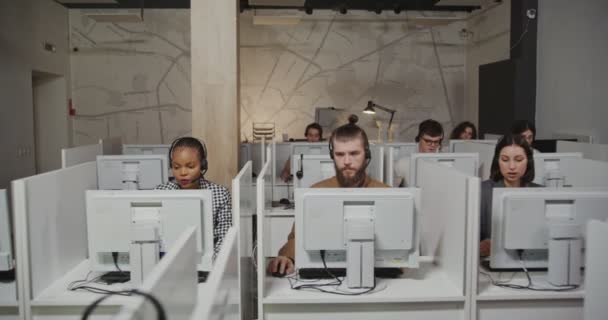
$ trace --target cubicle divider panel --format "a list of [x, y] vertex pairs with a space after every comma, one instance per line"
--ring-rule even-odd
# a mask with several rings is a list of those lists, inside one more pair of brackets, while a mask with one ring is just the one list
[[600, 161], [608, 162], [608, 144], [594, 144], [578, 142], [567, 141], [563, 141], [559, 140], [561, 141], [557, 141], [556, 152], [579, 152], [583, 153], [583, 158], [590, 159]]
[[18, 180], [13, 181], [13, 201], [15, 217], [15, 231], [17, 242], [17, 256], [18, 280], [20, 288], [19, 298], [26, 303], [26, 311], [29, 315], [29, 303], [36, 298], [39, 294], [56, 280], [62, 277], [78, 264], [87, 258], [86, 208], [85, 191], [96, 189], [97, 185], [96, 166], [94, 161]]
[[477, 260], [478, 254], [477, 248], [479, 243], [479, 217], [481, 198], [481, 179], [478, 177], [467, 177], [467, 187], [466, 240], [466, 252], [465, 285], [464, 283], [466, 299], [465, 302], [465, 319], [472, 319], [474, 308], [476, 288], [471, 279], [477, 274], [478, 270], [477, 266], [478, 264]]
[[608, 221], [604, 222], [598, 221], [590, 221], [587, 226], [585, 285], [584, 316], [584, 320], [598, 320], [605, 319], [608, 314], [608, 279], [608, 257], [605, 252], [608, 252]]
[[118, 155], [122, 154], [122, 138], [120, 137], [110, 137], [106, 138], [100, 139], [99, 143], [102, 145], [102, 154], [105, 155]]
[[234, 227], [238, 227], [239, 233], [239, 245], [238, 243], [240, 286], [239, 290], [241, 295], [241, 315], [246, 316], [253, 316], [255, 308], [255, 293], [257, 289], [255, 270], [255, 264], [253, 252], [254, 241], [253, 232], [253, 220], [255, 211], [256, 195], [252, 179], [252, 162], [248, 161], [243, 167], [237, 176], [233, 180], [232, 190]]
[[258, 290], [257, 294], [258, 298], [258, 315], [263, 315], [263, 298], [265, 295], [265, 288], [264, 284], [266, 276], [265, 267], [265, 240], [266, 234], [272, 232], [269, 227], [265, 218], [265, 213], [266, 209], [269, 205], [266, 187], [267, 180], [269, 179], [269, 171], [271, 168], [271, 161], [267, 161], [262, 168], [256, 182], [256, 215], [256, 233], [255, 245], [257, 248], [256, 252], [257, 268], [257, 286]]
[[422, 212], [421, 217], [421, 239], [422, 255], [432, 256], [441, 269], [458, 289], [461, 294], [465, 296], [465, 286], [467, 261], [466, 256], [467, 234], [467, 216], [468, 212], [467, 197], [468, 176], [453, 168], [447, 167], [440, 164], [428, 161], [421, 161], [419, 185], [421, 189]]
[[[145, 279], [142, 285], [138, 290], [152, 295], [160, 302], [169, 319], [185, 320], [191, 319], [198, 302], [198, 282], [196, 270], [198, 260], [196, 252], [196, 227], [190, 227], [181, 234], [174, 244]], [[147, 300], [143, 297], [136, 296], [134, 303], [127, 303], [122, 307], [120, 313], [114, 318], [118, 320], [155, 319], [157, 312]]]
[[208, 280], [204, 288], [201, 292], [204, 296], [199, 298], [199, 304], [194, 315], [191, 319], [214, 319], [237, 320], [253, 316], [250, 314], [241, 314], [241, 294], [239, 291], [239, 272], [237, 267], [239, 256], [238, 250], [239, 238], [238, 226], [232, 228], [226, 235], [222, 248], [216, 259]]
[[560, 166], [560, 170], [567, 178], [565, 182], [567, 185], [571, 185], [575, 187], [608, 187], [608, 162], [595, 160], [586, 159], [562, 159]]
[[66, 168], [83, 163], [92, 161], [96, 161], [96, 157], [99, 155], [103, 155], [103, 146], [99, 143], [97, 144], [80, 146], [72, 148], [65, 148], [61, 150], [62, 164], [62, 168]]

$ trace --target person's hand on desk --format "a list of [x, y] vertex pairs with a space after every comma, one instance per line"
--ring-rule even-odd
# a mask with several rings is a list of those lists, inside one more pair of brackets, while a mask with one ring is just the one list
[[284, 256], [277, 256], [276, 258], [272, 259], [269, 263], [267, 268], [267, 272], [274, 275], [277, 274], [285, 275], [293, 273], [295, 270], [294, 266], [294, 262], [289, 258]]
[[479, 253], [480, 257], [487, 257], [490, 255], [491, 245], [491, 241], [490, 239], [486, 239], [482, 241], [481, 240], [479, 247]]

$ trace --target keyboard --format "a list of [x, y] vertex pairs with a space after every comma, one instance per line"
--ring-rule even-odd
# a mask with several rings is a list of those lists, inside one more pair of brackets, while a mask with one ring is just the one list
[[15, 269], [10, 269], [12, 270], [4, 271], [0, 271], [0, 282], [5, 281], [3, 282], [14, 281], [15, 279]]
[[[124, 283], [130, 281], [130, 272], [126, 271], [121, 272], [117, 271], [111, 271], [113, 272], [108, 272], [101, 276], [100, 281], [105, 283], [109, 285], [116, 283]], [[198, 283], [202, 283], [206, 282], [207, 278], [208, 278], [209, 272], [205, 271], [197, 271]]]
[[[299, 277], [303, 279], [331, 279], [335, 277], [346, 277], [346, 268], [303, 268], [298, 270]], [[396, 278], [400, 277], [403, 273], [402, 269], [398, 268], [375, 268], [375, 277], [382, 278]]]

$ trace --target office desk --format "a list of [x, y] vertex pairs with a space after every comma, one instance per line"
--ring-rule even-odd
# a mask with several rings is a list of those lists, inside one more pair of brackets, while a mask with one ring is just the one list
[[307, 319], [402, 319], [406, 316], [415, 319], [465, 319], [465, 296], [440, 268], [430, 264], [421, 264], [421, 268], [406, 270], [402, 278], [396, 279], [377, 279], [377, 291], [369, 294], [354, 296], [347, 296], [335, 295], [314, 291], [292, 290], [287, 278], [266, 277], [266, 294], [263, 298], [264, 312], [264, 319], [268, 320], [279, 319]]
[[[584, 291], [583, 287], [571, 291], [557, 292], [545, 292], [505, 288], [492, 285], [488, 277], [482, 274], [478, 274], [478, 292], [474, 297], [473, 305], [475, 309], [473, 316], [480, 320], [504, 320], [508, 319], [537, 320], [564, 320], [583, 319], [583, 305]], [[535, 285], [540, 287], [546, 285], [547, 272], [531, 272], [532, 280]], [[516, 284], [527, 285], [526, 275], [522, 272], [515, 275], [511, 282]], [[504, 272], [500, 280], [507, 280], [511, 278], [512, 273]], [[499, 280], [499, 273], [491, 272], [492, 278]], [[486, 269], [481, 269], [484, 273], [488, 273]]]

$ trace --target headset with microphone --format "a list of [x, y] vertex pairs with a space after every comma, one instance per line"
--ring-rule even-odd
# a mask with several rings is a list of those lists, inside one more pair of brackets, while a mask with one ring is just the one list
[[[354, 130], [355, 129], [358, 129], [360, 135], [364, 143], [364, 149], [365, 157], [366, 161], [365, 168], [368, 166], [371, 161], [372, 157], [372, 153], [371, 153], [369, 141], [365, 132], [365, 131], [355, 124], [356, 120], [344, 126], [344, 127], [348, 126], [352, 126]], [[330, 157], [333, 161], [334, 159], [334, 149], [333, 140], [335, 139], [335, 135], [338, 130], [336, 130], [332, 135], [329, 140], [329, 151]]]
[[203, 178], [208, 169], [207, 150], [205, 144], [201, 141], [193, 137], [182, 137], [173, 141], [169, 150], [169, 162], [170, 168], [172, 165], [172, 154], [175, 148], [183, 147], [187, 147], [196, 149], [199, 154], [199, 158], [201, 169], [201, 175]]
[[299, 169], [296, 173], [296, 177], [300, 180], [302, 179], [304, 174], [303, 169], [303, 158], [304, 154], [300, 154], [300, 158]]

